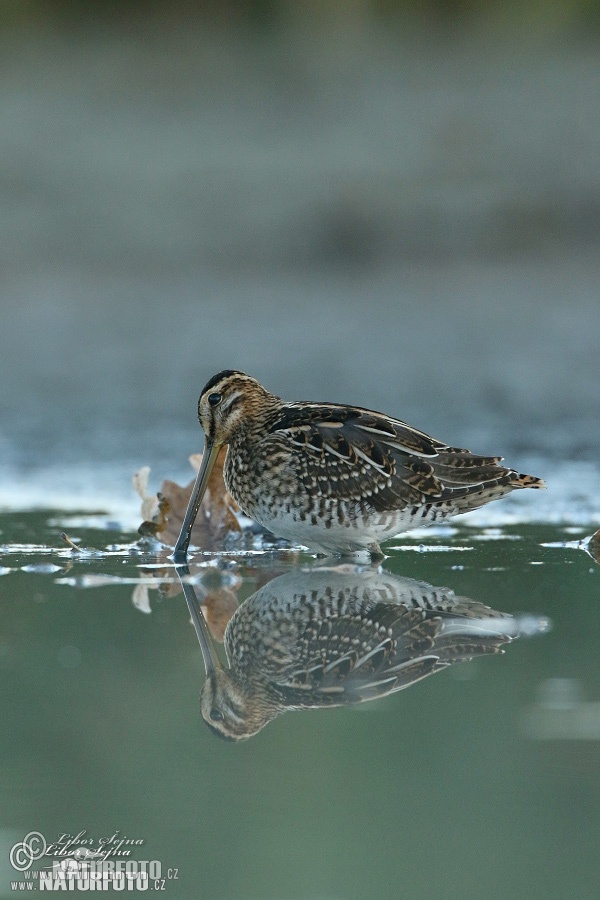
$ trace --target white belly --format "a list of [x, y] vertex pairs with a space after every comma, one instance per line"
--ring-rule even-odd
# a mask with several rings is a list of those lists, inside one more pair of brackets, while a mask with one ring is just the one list
[[296, 509], [274, 511], [266, 509], [255, 510], [252, 517], [279, 537], [284, 538], [294, 544], [299, 544], [318, 552], [327, 553], [349, 553], [372, 548], [402, 532], [443, 519], [453, 514], [453, 509], [421, 507], [415, 516], [411, 509], [381, 513], [372, 513], [367, 516], [352, 514], [349, 510], [340, 523], [339, 517], [317, 518], [316, 523], [309, 514], [304, 515]]

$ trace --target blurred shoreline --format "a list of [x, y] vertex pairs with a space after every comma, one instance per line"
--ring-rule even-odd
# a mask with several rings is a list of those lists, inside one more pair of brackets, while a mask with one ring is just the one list
[[400, 29], [365, 20], [357, 3], [352, 14], [311, 29], [290, 14], [285, 27], [262, 29], [194, 21], [106, 24], [18, 23], [0, 32], [0, 151], [3, 158], [0, 262], [0, 372], [5, 388], [0, 398], [0, 448], [9, 488], [49, 471], [123, 471], [133, 458], [166, 472], [203, 446], [194, 411], [201, 386], [214, 372], [231, 367], [248, 371], [281, 396], [361, 404], [393, 414], [449, 442], [517, 459], [596, 461], [600, 420], [597, 401], [600, 261], [600, 132], [597, 36], [583, 37], [570, 20], [510, 37], [482, 19], [461, 34], [458, 22]]

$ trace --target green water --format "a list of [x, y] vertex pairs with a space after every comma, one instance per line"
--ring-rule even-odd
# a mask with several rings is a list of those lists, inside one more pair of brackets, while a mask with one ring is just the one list
[[[167, 597], [150, 588], [146, 613], [132, 603], [132, 593], [155, 559], [126, 549], [134, 534], [71, 525], [68, 532], [105, 553], [75, 557], [60, 543], [60, 514], [44, 512], [0, 517], [2, 717], [1, 896], [15, 896], [10, 883], [24, 879], [8, 862], [10, 847], [32, 831], [42, 832], [48, 842], [84, 831], [94, 842], [114, 834], [144, 842], [132, 849], [131, 859], [161, 860], [165, 895], [174, 898], [279, 898], [283, 900], [376, 898], [597, 898], [600, 791], [600, 668], [597, 663], [600, 568], [575, 542], [585, 536], [549, 526], [525, 526], [487, 532], [463, 527], [428, 536], [425, 552], [419, 552], [421, 537], [396, 540], [384, 567], [387, 571], [440, 586], [504, 612], [550, 617], [550, 632], [510, 642], [504, 654], [454, 666], [392, 696], [356, 707], [286, 713], [244, 744], [226, 744], [212, 735], [200, 716], [199, 693], [204, 680], [204, 665], [183, 595]], [[277, 554], [219, 563], [242, 601], [273, 573], [316, 564], [309, 556], [287, 559]]]

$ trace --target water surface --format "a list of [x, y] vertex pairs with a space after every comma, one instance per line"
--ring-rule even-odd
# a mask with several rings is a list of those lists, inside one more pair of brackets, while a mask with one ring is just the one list
[[[179, 875], [165, 884], [169, 897], [260, 898], [467, 897], [595, 897], [598, 879], [597, 851], [600, 672], [596, 664], [599, 566], [585, 550], [586, 527], [523, 524], [499, 527], [448, 527], [394, 540], [382, 570], [392, 577], [416, 579], [509, 614], [528, 615], [530, 623], [550, 619], [552, 630], [505, 644], [505, 653], [458, 664], [392, 696], [357, 706], [287, 712], [246, 742], [231, 745], [216, 738], [201, 719], [199, 696], [205, 678], [203, 662], [184, 598], [172, 584], [159, 591], [156, 583], [177, 582], [166, 558], [131, 545], [135, 533], [106, 526], [106, 519], [49, 511], [2, 515], [2, 596], [3, 851], [34, 829], [53, 841], [62, 833], [86, 832], [95, 838], [117, 832], [144, 841], [142, 859], [159, 859]], [[274, 552], [237, 557], [197, 556], [190, 575], [200, 600], [217, 589], [229, 592], [233, 608], [270, 579], [321, 565], [309, 555]], [[67, 521], [70, 535], [100, 553], [72, 554], [58, 536]], [[6, 896], [16, 874], [5, 865], [3, 887]]]

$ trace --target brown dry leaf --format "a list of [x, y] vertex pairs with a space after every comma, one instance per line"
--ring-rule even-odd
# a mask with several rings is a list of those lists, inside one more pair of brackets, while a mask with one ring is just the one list
[[[220, 576], [212, 582], [198, 587], [202, 612], [211, 635], [216, 641], [223, 643], [225, 629], [229, 620], [239, 606], [237, 594], [242, 582], [242, 578], [235, 578], [232, 583], [226, 586], [220, 583]], [[150, 592], [157, 589], [162, 599], [178, 596], [181, 592], [181, 584], [177, 581], [168, 580], [172, 575], [172, 569], [165, 568], [164, 570], [150, 569], [141, 569], [141, 574], [154, 578], [155, 584], [144, 583], [136, 585], [132, 593], [132, 603], [140, 611], [149, 615], [152, 611], [150, 601]], [[165, 581], [160, 580], [165, 577]]]
[[600, 563], [600, 529], [599, 529], [589, 538], [587, 546], [588, 551], [593, 558], [596, 562]]
[[218, 642], [223, 643], [225, 628], [238, 607], [237, 590], [230, 588], [221, 587], [217, 589], [208, 590], [201, 602], [202, 612], [212, 637]]
[[[146, 492], [148, 480], [149, 468], [144, 466], [133, 478], [134, 487], [142, 499], [142, 514], [145, 519], [139, 529], [139, 533], [145, 535], [153, 535], [167, 545], [173, 546], [177, 540], [195, 480], [183, 487], [172, 481], [165, 479], [157, 496], [148, 496]], [[229, 534], [242, 531], [233, 512], [235, 505], [227, 491], [223, 479], [223, 469], [226, 447], [222, 447], [210, 475], [206, 491], [191, 534], [191, 544], [204, 549], [213, 549], [219, 546]], [[198, 471], [202, 455], [195, 454], [189, 458], [191, 465]]]

